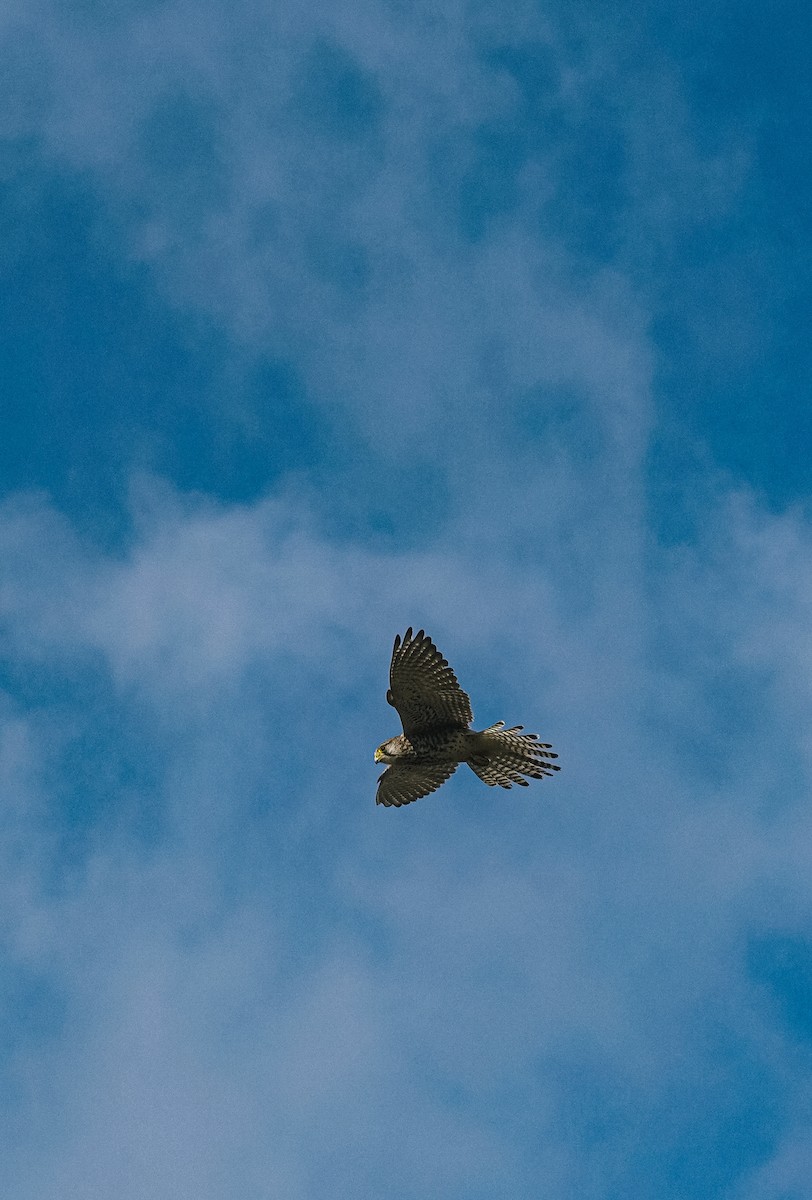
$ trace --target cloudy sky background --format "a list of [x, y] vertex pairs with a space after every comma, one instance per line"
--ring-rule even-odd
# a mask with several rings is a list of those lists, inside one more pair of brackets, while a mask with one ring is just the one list
[[[0, 1191], [16, 1200], [275, 1200], [548, 1197], [552, 1200], [806, 1200], [812, 1196], [812, 421], [809, 400], [809, 13], [802, 2], [679, 4], [400, 3], [372, 0], [326, 6], [240, 0], [9, 0], [0, 15], [2, 438], [0, 442]], [[477, 723], [522, 722], [556, 744], [564, 768], [555, 780], [503, 794], [462, 771], [438, 794], [400, 811], [375, 810], [373, 748], [398, 728], [383, 697], [392, 638], [409, 624], [427, 627], [472, 695]]]

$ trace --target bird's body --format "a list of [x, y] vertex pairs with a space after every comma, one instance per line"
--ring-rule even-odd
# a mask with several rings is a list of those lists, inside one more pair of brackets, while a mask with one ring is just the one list
[[541, 778], [558, 770], [549, 744], [539, 742], [535, 734], [523, 734], [521, 725], [506, 729], [502, 721], [480, 732], [469, 729], [473, 718], [469, 696], [461, 689], [451, 668], [422, 629], [414, 637], [410, 628], [403, 639], [395, 637], [387, 699], [400, 715], [405, 733], [391, 738], [375, 751], [375, 760], [389, 766], [380, 777], [376, 802], [388, 806], [401, 806], [430, 793], [447, 779], [463, 761], [488, 785], [509, 788], [515, 783], [527, 786], [526, 776]]
[[388, 749], [381, 748], [377, 760], [393, 765], [405, 759], [416, 760], [424, 762], [444, 762], [450, 758], [459, 763], [467, 760], [470, 751], [469, 738], [476, 736], [469, 731], [450, 728], [441, 728], [436, 731], [413, 735], [412, 740], [400, 734], [383, 745]]

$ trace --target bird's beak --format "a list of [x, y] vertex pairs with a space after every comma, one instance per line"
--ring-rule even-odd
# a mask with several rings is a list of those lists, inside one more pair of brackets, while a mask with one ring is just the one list
[[381, 761], [383, 756], [379, 747], [374, 753], [374, 761], [377, 763]]

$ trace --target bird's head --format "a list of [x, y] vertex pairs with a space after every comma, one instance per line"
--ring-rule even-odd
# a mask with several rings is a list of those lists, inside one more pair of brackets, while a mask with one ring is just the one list
[[391, 739], [384, 743], [375, 750], [374, 759], [376, 763], [385, 763], [390, 764], [394, 763], [399, 756], [397, 752], [396, 739]]

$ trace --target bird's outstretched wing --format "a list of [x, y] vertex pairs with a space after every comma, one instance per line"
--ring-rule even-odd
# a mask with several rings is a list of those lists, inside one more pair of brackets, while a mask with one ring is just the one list
[[424, 763], [404, 761], [388, 767], [379, 778], [375, 803], [387, 806], [401, 806], [432, 793], [453, 774], [458, 763]]
[[414, 637], [410, 627], [402, 640], [399, 634], [395, 639], [390, 671], [390, 687], [386, 699], [399, 712], [406, 738], [441, 728], [467, 728], [473, 720], [470, 699], [460, 686], [453, 671], [429, 637], [421, 629]]

